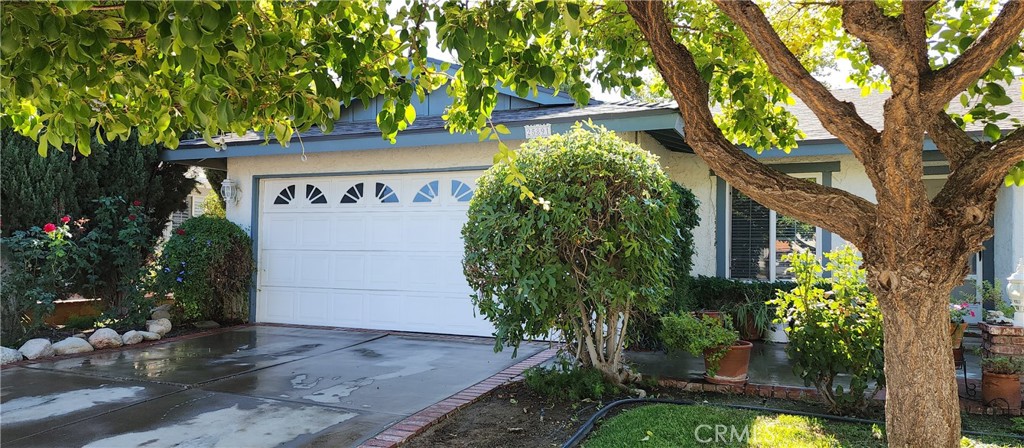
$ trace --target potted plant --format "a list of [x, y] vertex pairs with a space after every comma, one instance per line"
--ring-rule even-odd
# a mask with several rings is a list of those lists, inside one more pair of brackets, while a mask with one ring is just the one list
[[950, 333], [952, 337], [952, 348], [957, 349], [961, 347], [963, 336], [967, 326], [965, 319], [967, 315], [974, 316], [974, 311], [970, 309], [970, 304], [966, 301], [956, 303], [951, 301], [949, 305], [950, 323]]
[[1007, 409], [1020, 409], [1022, 399], [1021, 392], [1020, 377], [1024, 370], [1024, 358], [1013, 358], [1006, 356], [993, 356], [981, 359], [982, 373], [982, 401], [986, 406], [1003, 407]]
[[745, 301], [732, 307], [731, 311], [735, 318], [735, 326], [740, 330], [740, 334], [742, 339], [751, 341], [761, 339], [763, 334], [770, 330], [774, 312], [764, 300], [760, 300], [747, 294]]
[[705, 315], [699, 318], [692, 314], [683, 313], [669, 315], [662, 318], [662, 330], [660, 334], [665, 346], [671, 349], [684, 350], [696, 356], [703, 356], [705, 365], [705, 379], [710, 383], [740, 385], [746, 383], [752, 342], [739, 340], [739, 333], [733, 329], [729, 318], [721, 319]]

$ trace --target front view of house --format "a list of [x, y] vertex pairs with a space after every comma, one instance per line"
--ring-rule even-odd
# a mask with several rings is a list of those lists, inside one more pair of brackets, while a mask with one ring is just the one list
[[[476, 315], [462, 271], [461, 230], [478, 176], [489, 167], [498, 146], [493, 142], [479, 143], [476, 135], [449, 134], [440, 115], [451, 101], [440, 88], [416, 106], [418, 119], [392, 143], [382, 140], [374, 120], [380, 104], [352, 104], [327, 136], [314, 129], [296, 137], [285, 148], [254, 134], [226, 138], [226, 148], [216, 150], [199, 141], [183, 142], [179, 149], [162, 153], [165, 160], [225, 170], [237, 196], [226, 204], [227, 217], [250, 232], [258, 259], [257, 278], [250, 305], [252, 321], [484, 336], [491, 335], [492, 325]], [[672, 179], [693, 191], [700, 201], [700, 225], [694, 231], [696, 246], [693, 274], [763, 281], [787, 279], [786, 267], [780, 257], [802, 248], [820, 254], [844, 244], [840, 237], [764, 208], [713, 174], [682, 140], [685, 129], [674, 104], [594, 101], [579, 109], [567, 95], [542, 90], [539, 96], [521, 97], [502, 89], [492, 120], [512, 131], [502, 139], [513, 149], [528, 137], [565, 131], [577, 121], [592, 120], [660, 157], [663, 168]], [[775, 150], [753, 155], [791, 175], [874, 199], [873, 189], [860, 163], [799, 102], [793, 109], [806, 136], [790, 154]], [[965, 279], [965, 290], [972, 290], [975, 282], [1004, 279], [1024, 252], [1024, 189], [1007, 187], [1001, 190], [996, 204], [995, 235], [971, 262], [972, 275]], [[947, 162], [931, 143], [926, 141], [924, 182], [932, 196], [940, 190], [949, 172]], [[858, 89], [835, 91], [838, 99], [853, 102], [863, 117], [879, 128], [884, 95], [860, 96]], [[1019, 109], [1009, 116], [1024, 116]]]

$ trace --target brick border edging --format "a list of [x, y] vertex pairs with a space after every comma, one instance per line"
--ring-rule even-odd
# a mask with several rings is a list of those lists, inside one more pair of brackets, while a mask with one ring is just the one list
[[539, 365], [555, 356], [558, 352], [558, 348], [548, 348], [487, 378], [396, 423], [375, 436], [361, 443], [360, 448], [396, 447], [400, 445], [476, 401], [499, 386], [519, 380], [526, 369]]

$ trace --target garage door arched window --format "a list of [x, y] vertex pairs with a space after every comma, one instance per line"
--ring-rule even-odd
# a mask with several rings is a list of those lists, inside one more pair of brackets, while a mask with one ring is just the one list
[[378, 200], [382, 203], [398, 203], [399, 201], [398, 196], [391, 187], [381, 182], [377, 182], [375, 189], [375, 195]]
[[345, 204], [354, 204], [359, 202], [363, 195], [363, 183], [357, 183], [348, 189], [341, 199], [340, 203]]
[[452, 196], [459, 202], [466, 202], [470, 201], [473, 195], [473, 189], [468, 185], [462, 181], [453, 179], [451, 185], [452, 188], [451, 191]]
[[328, 202], [324, 194], [321, 189], [313, 185], [307, 184], [306, 187], [306, 199], [312, 204], [327, 204]]
[[275, 205], [286, 205], [291, 203], [295, 196], [295, 185], [291, 185], [281, 190], [274, 202]]
[[439, 183], [438, 179], [424, 184], [416, 194], [413, 200], [414, 203], [429, 203], [434, 201], [438, 197]]

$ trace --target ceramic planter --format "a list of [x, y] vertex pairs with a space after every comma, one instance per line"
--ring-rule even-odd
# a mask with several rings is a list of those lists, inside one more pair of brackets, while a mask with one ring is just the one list
[[1021, 409], [1022, 396], [1021, 393], [1020, 374], [1002, 374], [983, 371], [982, 376], [982, 403], [990, 407], [1010, 409]]
[[[718, 369], [715, 376], [709, 376], [706, 372], [705, 380], [711, 383], [717, 384], [738, 385], [746, 384], [747, 379], [751, 350], [753, 346], [752, 342], [740, 340], [733, 344], [728, 350], [724, 357], [720, 360]], [[705, 367], [707, 371], [708, 363], [707, 358], [713, 351], [710, 349], [705, 351]]]
[[960, 348], [962, 344], [964, 333], [968, 324], [966, 323], [960, 323], [950, 322], [950, 333], [952, 337], [952, 349]]

